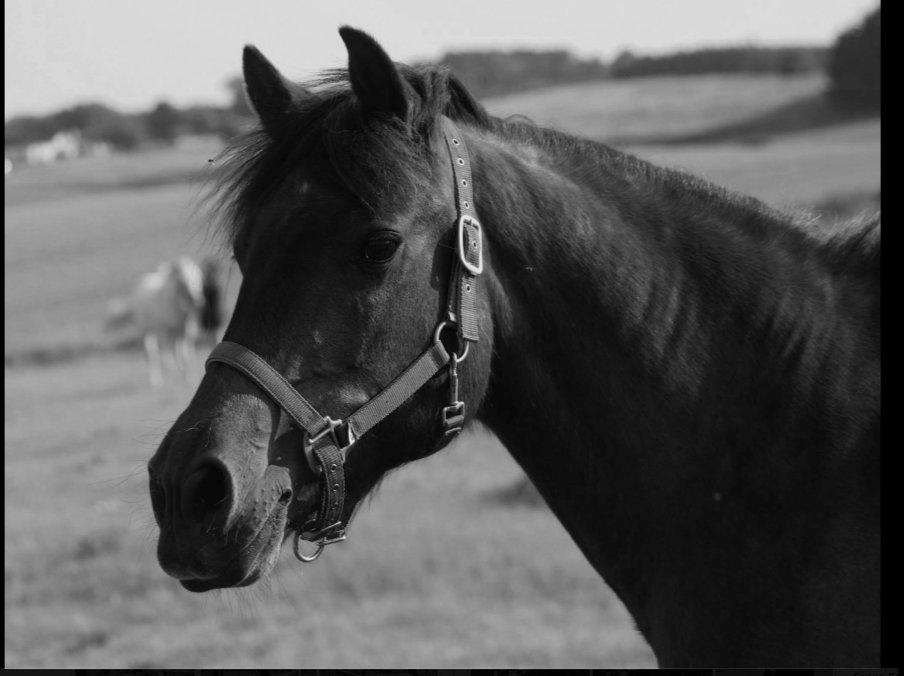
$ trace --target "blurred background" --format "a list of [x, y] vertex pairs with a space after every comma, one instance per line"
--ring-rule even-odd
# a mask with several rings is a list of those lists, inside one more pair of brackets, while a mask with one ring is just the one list
[[[203, 357], [227, 319], [241, 277], [218, 242], [209, 235], [210, 216], [202, 198], [224, 144], [253, 126], [239, 76], [242, 45], [253, 42], [289, 77], [303, 79], [346, 62], [337, 27], [345, 23], [370, 31], [397, 61], [446, 63], [495, 116], [519, 115], [615, 146], [661, 165], [676, 166], [779, 207], [804, 211], [827, 224], [880, 208], [879, 7], [874, 0], [617, 1], [499, 2], [461, 0], [452, 6], [417, 2], [304, 2], [6, 0], [5, 9], [5, 656], [6, 667], [528, 668], [533, 667], [650, 667], [656, 662], [617, 598], [605, 587], [497, 441], [482, 431], [466, 434], [444, 452], [393, 474], [355, 519], [350, 540], [304, 569], [287, 551], [271, 579], [248, 589], [192, 595], [159, 569], [144, 465], [201, 378]], [[198, 346], [182, 354], [159, 342], [160, 367], [146, 364], [147, 329], [135, 311], [180, 268], [165, 263], [186, 256], [201, 265], [207, 307], [216, 317], [183, 339]]]

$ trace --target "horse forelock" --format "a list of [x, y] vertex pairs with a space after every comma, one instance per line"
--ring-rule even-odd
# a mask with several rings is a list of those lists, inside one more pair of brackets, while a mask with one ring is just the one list
[[219, 159], [221, 166], [209, 193], [218, 227], [230, 245], [238, 238], [258, 210], [288, 178], [303, 168], [315, 169], [319, 180], [330, 181], [344, 190], [363, 207], [372, 212], [380, 211], [386, 204], [402, 205], [420, 193], [429, 180], [433, 153], [438, 151], [437, 128], [442, 116], [480, 126], [488, 126], [490, 118], [456, 78], [444, 67], [412, 67], [396, 64], [414, 93], [410, 118], [404, 122], [389, 118], [364, 119], [350, 86], [346, 70], [328, 70], [304, 86], [312, 94], [296, 106], [276, 133], [268, 133], [261, 129], [243, 136], [224, 150]]

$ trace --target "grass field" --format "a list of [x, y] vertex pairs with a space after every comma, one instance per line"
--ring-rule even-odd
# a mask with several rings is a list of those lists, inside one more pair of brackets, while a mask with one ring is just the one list
[[484, 103], [491, 113], [498, 116], [523, 115], [538, 123], [596, 139], [617, 142], [633, 139], [667, 138], [703, 132], [764, 115], [798, 101], [811, 99], [825, 88], [824, 76], [810, 74], [788, 77], [743, 74], [736, 77], [709, 75], [689, 77], [648, 77], [565, 85], [491, 99]]
[[[201, 175], [216, 148], [202, 143], [168, 151], [18, 171], [7, 177], [5, 195], [5, 667], [331, 668], [652, 667], [655, 660], [620, 603], [599, 579], [546, 508], [494, 499], [522, 474], [496, 440], [481, 432], [470, 433], [441, 454], [394, 473], [353, 522], [348, 543], [331, 548], [316, 565], [303, 567], [285, 552], [273, 580], [249, 589], [192, 596], [160, 571], [154, 556], [156, 532], [148, 500], [144, 465], [165, 430], [189, 400], [201, 368], [187, 381], [150, 391], [139, 355], [124, 351], [42, 363], [13, 357], [103, 341], [100, 325], [107, 300], [127, 290], [137, 274], [178, 253], [208, 254], [215, 246], [205, 238], [205, 213], [197, 209], [198, 183], [173, 183], [173, 178]], [[635, 146], [628, 149], [657, 163], [679, 166], [779, 205], [830, 204], [839, 211], [854, 195], [871, 205], [879, 187], [879, 123], [875, 119], [780, 136], [751, 147], [727, 144]], [[791, 82], [791, 92], [776, 93], [774, 81], [737, 87], [724, 80], [724, 113], [715, 114], [704, 97], [682, 105], [713, 127], [765, 112], [762, 102], [773, 95], [775, 107], [812, 92], [813, 83]], [[653, 135], [670, 118], [679, 134], [701, 131], [705, 125], [677, 124], [678, 83], [645, 81], [630, 85], [645, 96], [648, 118], [618, 136]], [[559, 100], [560, 117], [583, 120], [600, 84]], [[491, 104], [522, 107], [529, 116], [532, 105], [556, 108], [547, 90]], [[600, 95], [614, 110], [637, 100], [625, 93], [619, 105]], [[575, 129], [595, 137], [599, 130], [588, 123]], [[654, 88], [661, 87], [662, 105], [658, 114]]]

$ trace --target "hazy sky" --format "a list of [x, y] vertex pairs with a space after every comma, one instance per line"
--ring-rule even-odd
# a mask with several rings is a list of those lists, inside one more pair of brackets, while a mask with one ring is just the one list
[[223, 82], [240, 71], [241, 49], [246, 42], [256, 44], [289, 78], [303, 78], [323, 68], [344, 65], [346, 56], [336, 28], [347, 23], [372, 33], [396, 61], [435, 57], [448, 49], [533, 47], [566, 48], [581, 56], [611, 58], [623, 48], [646, 52], [743, 42], [828, 44], [837, 34], [879, 4], [876, 0], [511, 0], [315, 0], [5, 0], [5, 117], [28, 113], [46, 113], [78, 102], [99, 101], [126, 111], [143, 110], [162, 98], [180, 106], [195, 103], [224, 103], [228, 98]]

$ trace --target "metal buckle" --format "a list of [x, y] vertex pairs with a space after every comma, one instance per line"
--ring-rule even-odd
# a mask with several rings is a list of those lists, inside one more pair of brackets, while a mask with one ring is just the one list
[[459, 399], [459, 379], [457, 370], [457, 366], [460, 360], [453, 351], [449, 365], [450, 403], [442, 409], [442, 420], [444, 437], [456, 436], [463, 428], [465, 416], [465, 403]]
[[[474, 217], [469, 215], [463, 214], [459, 219], [457, 227], [457, 246], [459, 258], [465, 269], [475, 276], [481, 274], [483, 270], [482, 241], [482, 230], [480, 222]], [[464, 229], [466, 223], [472, 226], [476, 229], [476, 240], [475, 238], [477, 253], [477, 263], [473, 264], [468, 261], [464, 244]]]
[[444, 437], [455, 436], [463, 429], [465, 414], [465, 403], [462, 401], [458, 401], [442, 409], [442, 420]]
[[[313, 436], [305, 432], [303, 439], [303, 451], [310, 468], [319, 476], [322, 472], [322, 468], [313, 453], [314, 445], [327, 435], [331, 436], [333, 441], [341, 453], [343, 463], [345, 462], [347, 449], [355, 443], [358, 437], [350, 423], [325, 416], [324, 420], [327, 424], [326, 428]], [[341, 441], [337, 432], [344, 424], [345, 428], [345, 442]]]

